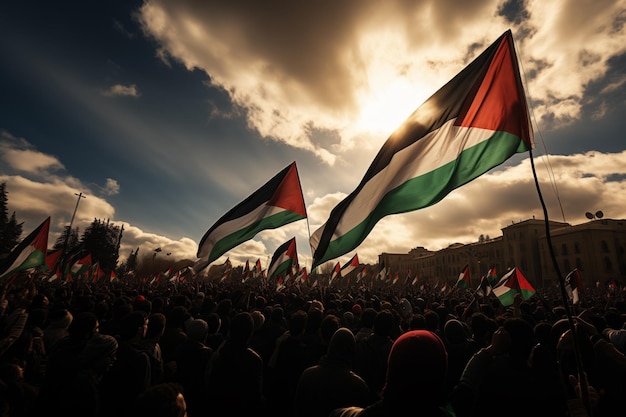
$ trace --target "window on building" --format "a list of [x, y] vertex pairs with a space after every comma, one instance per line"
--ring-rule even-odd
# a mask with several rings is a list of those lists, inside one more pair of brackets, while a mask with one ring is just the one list
[[607, 242], [604, 240], [602, 240], [601, 243], [601, 249], [603, 253], [607, 253], [609, 252], [609, 248]]
[[604, 260], [605, 272], [612, 272], [613, 269], [611, 259], [607, 257], [605, 257]]
[[562, 244], [562, 254], [564, 255], [568, 255], [568, 249], [567, 244], [563, 243], [565, 244]]
[[569, 260], [570, 259], [564, 259], [563, 266], [564, 264], [564, 271], [566, 271], [566, 273], [570, 273], [568, 272], [572, 270]]
[[580, 246], [578, 242], [575, 242], [574, 245], [574, 249], [576, 254], [579, 254], [580, 252]]

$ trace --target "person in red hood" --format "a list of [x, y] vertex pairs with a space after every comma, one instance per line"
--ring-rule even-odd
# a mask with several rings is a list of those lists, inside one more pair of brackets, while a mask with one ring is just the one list
[[354, 417], [412, 415], [439, 417], [446, 417], [454, 415], [445, 404], [445, 384], [448, 365], [448, 355], [444, 344], [440, 337], [428, 330], [412, 330], [404, 333], [394, 341], [389, 356], [385, 384], [382, 391], [382, 399], [366, 407], [347, 407], [335, 409], [330, 413], [329, 417]]

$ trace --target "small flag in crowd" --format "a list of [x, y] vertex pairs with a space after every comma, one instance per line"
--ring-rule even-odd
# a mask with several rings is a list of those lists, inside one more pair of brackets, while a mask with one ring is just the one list
[[360, 266], [360, 263], [358, 258], [358, 254], [355, 254], [348, 263], [347, 263], [342, 267], [341, 268], [341, 275], [342, 277], [346, 277], [349, 273], [356, 269]]
[[460, 288], [469, 288], [470, 284], [470, 276], [469, 265], [466, 265], [462, 271], [459, 275], [458, 279], [456, 282], [455, 287]]
[[290, 272], [293, 265], [298, 263], [296, 244], [296, 240], [294, 236], [292, 238], [278, 247], [273, 255], [268, 268], [267, 275], [268, 279], [274, 278]]
[[58, 263], [63, 252], [63, 249], [59, 248], [60, 249], [48, 250], [47, 252], [45, 264], [46, 264], [46, 268], [49, 272], [50, 271], [54, 270]]
[[523, 275], [519, 268], [514, 267], [498, 281], [497, 285], [493, 288], [493, 292], [499, 299], [503, 306], [507, 307], [513, 304], [515, 296], [519, 293], [521, 294], [523, 300], [527, 300], [534, 295], [536, 291]]
[[565, 286], [567, 294], [574, 305], [579, 303], [580, 296], [582, 292], [582, 280], [578, 268], [575, 268], [566, 276], [565, 280], [566, 286]]
[[496, 285], [498, 281], [497, 273], [496, 271], [496, 267], [494, 266], [488, 270], [486, 277], [487, 279], [487, 283], [492, 287]]
[[299, 272], [295, 275], [294, 280], [295, 283], [304, 283], [308, 282], [307, 268], [306, 267], [302, 267]]
[[341, 269], [340, 264], [341, 263], [337, 262], [334, 267], [330, 278], [328, 284], [329, 286], [334, 280], [334, 279], [341, 276]]
[[81, 277], [87, 273], [92, 265], [92, 260], [91, 253], [84, 250], [79, 252], [73, 256], [68, 270], [67, 271], [66, 277], [72, 279]]

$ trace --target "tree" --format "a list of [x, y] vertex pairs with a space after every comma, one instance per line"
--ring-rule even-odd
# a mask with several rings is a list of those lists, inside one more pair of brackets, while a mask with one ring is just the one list
[[20, 241], [20, 237], [22, 233], [22, 229], [23, 223], [18, 223], [16, 219], [16, 214], [14, 211], [10, 217], [8, 215], [8, 200], [6, 188], [6, 183], [2, 183], [0, 186], [0, 259], [5, 258]]
[[69, 228], [69, 226], [65, 226], [61, 234], [54, 243], [53, 248], [54, 250], [59, 249], [63, 249], [65, 244], [66, 237], [67, 237], [67, 248], [66, 253], [72, 253], [77, 251], [80, 245], [79, 234], [79, 228], [73, 228], [70, 233], [68, 238], [67, 236]]
[[110, 224], [108, 220], [105, 222], [95, 218], [92, 223], [87, 228], [83, 234], [80, 242], [83, 250], [91, 254], [93, 264], [99, 262], [100, 267], [103, 271], [108, 272], [115, 269], [119, 256], [119, 241], [121, 234], [120, 227]]
[[136, 248], [136, 251], [132, 251], [125, 262], [122, 262], [119, 266], [117, 270], [117, 276], [122, 277], [129, 273], [135, 273], [138, 268], [138, 258], [139, 248]]

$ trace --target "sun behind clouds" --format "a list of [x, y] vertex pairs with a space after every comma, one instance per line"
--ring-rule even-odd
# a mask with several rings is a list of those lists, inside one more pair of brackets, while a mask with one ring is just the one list
[[[359, 114], [344, 136], [360, 138], [368, 137], [375, 142], [369, 145], [374, 149], [378, 149], [390, 136], [436, 89], [435, 85], [430, 85], [422, 80], [416, 79], [408, 74], [393, 76], [389, 70], [379, 69], [377, 72], [370, 71], [369, 78], [369, 88], [361, 90], [358, 94]], [[363, 146], [363, 144], [354, 142], [353, 146]]]

